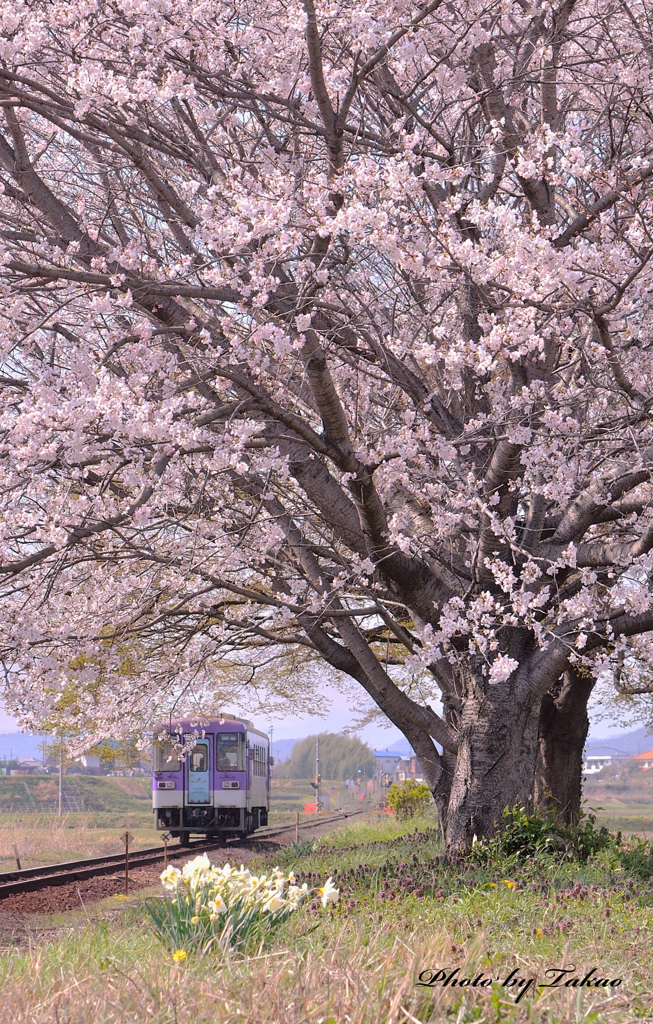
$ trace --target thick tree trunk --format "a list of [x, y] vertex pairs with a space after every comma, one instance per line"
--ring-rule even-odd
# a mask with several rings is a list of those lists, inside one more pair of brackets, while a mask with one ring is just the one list
[[472, 846], [474, 837], [490, 837], [501, 827], [505, 808], [536, 805], [543, 810], [554, 808], [565, 822], [577, 821], [580, 808], [583, 751], [588, 729], [587, 705], [595, 680], [569, 669], [539, 704], [528, 698], [517, 699], [517, 686], [490, 686], [479, 667], [468, 664], [458, 678], [458, 694], [454, 705], [445, 700], [443, 711], [446, 723], [457, 738], [458, 748], [456, 754], [445, 750], [437, 759], [429, 734], [412, 725], [402, 729], [417, 754], [438, 809], [447, 852], [451, 855], [465, 854]]
[[534, 801], [537, 807], [545, 813], [554, 810], [560, 819], [568, 824], [577, 823], [580, 811], [582, 780], [582, 757], [589, 726], [587, 704], [596, 680], [591, 676], [580, 675], [570, 668], [554, 688], [543, 698], [539, 713], [538, 746], [534, 784]]
[[520, 704], [510, 692], [498, 687], [488, 686], [484, 679], [468, 681], [468, 694], [462, 704], [460, 716], [459, 743], [445, 823], [446, 848], [449, 854], [461, 854], [470, 850], [474, 837], [491, 837], [501, 824], [505, 807], [531, 804], [537, 745], [538, 708]]

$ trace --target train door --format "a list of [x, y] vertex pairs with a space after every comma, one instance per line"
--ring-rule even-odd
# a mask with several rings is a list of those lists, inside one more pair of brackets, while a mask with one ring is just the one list
[[210, 738], [208, 737], [196, 741], [186, 758], [186, 803], [190, 805], [211, 804], [210, 769], [211, 764], [210, 753]]

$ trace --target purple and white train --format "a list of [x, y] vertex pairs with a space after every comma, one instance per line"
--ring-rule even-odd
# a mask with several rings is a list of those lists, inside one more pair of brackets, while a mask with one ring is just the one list
[[[268, 822], [270, 787], [269, 737], [255, 728], [250, 722], [226, 714], [199, 727], [191, 720], [172, 720], [154, 730], [153, 769], [153, 805], [157, 830], [169, 832], [184, 844], [189, 842], [191, 834], [214, 838], [248, 834]], [[183, 757], [178, 757], [178, 743], [184, 750]]]

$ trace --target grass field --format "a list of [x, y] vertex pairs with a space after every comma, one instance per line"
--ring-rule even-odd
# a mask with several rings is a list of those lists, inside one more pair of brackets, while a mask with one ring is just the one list
[[[502, 859], [488, 864], [443, 862], [435, 819], [430, 815], [407, 823], [367, 815], [319, 840], [278, 851], [274, 861], [315, 887], [331, 874], [341, 890], [340, 903], [325, 912], [315, 904], [297, 912], [255, 956], [191, 956], [179, 963], [156, 937], [143, 901], [159, 889], [125, 900], [115, 898], [60, 917], [31, 917], [23, 922], [0, 911], [0, 994], [3, 1024], [145, 1024], [440, 1024], [628, 1024], [653, 1018], [653, 883], [650, 864], [626, 859], [616, 846], [582, 864], [548, 859]], [[117, 785], [115, 800], [133, 799], [137, 810], [91, 811], [58, 819], [37, 814], [0, 815], [0, 857], [11, 855], [11, 843], [26, 835], [36, 858], [59, 860], [100, 851], [118, 852], [118, 832], [127, 824], [143, 846], [156, 841], [146, 798]], [[591, 779], [584, 796], [599, 818], [625, 831], [640, 832], [653, 814], [653, 779], [606, 777]], [[280, 779], [274, 788], [274, 816], [290, 820], [312, 791], [307, 783]], [[597, 987], [547, 986], [554, 968], [569, 970], [563, 979], [599, 978], [620, 983]], [[361, 806], [336, 784], [330, 784], [335, 799]], [[253, 871], [274, 866], [261, 860], [249, 864]], [[109, 784], [148, 780], [108, 780]], [[465, 979], [478, 984], [453, 985]]]
[[644, 771], [633, 765], [623, 766], [618, 764], [584, 780], [583, 793], [587, 807], [595, 808], [597, 821], [614, 831], [621, 831], [627, 834], [637, 834], [653, 837], [653, 771]]
[[[21, 776], [17, 777], [0, 777], [0, 872], [15, 868], [13, 844], [17, 845], [22, 867], [30, 867], [80, 858], [123, 852], [121, 834], [127, 827], [135, 837], [134, 849], [161, 844], [160, 834], [154, 829], [151, 802], [151, 779], [139, 777], [65, 777], [65, 785], [74, 785], [82, 811], [67, 812], [60, 818], [49, 809], [57, 792], [58, 780], [52, 777]], [[273, 825], [294, 821], [297, 810], [303, 816], [304, 803], [314, 800], [314, 791], [306, 780], [273, 780], [269, 822]], [[358, 809], [362, 804], [352, 797], [344, 783], [325, 781], [321, 791], [331, 797], [331, 808]]]
[[[422, 1024], [438, 1022], [492, 1024], [622, 1024], [653, 1017], [652, 884], [605, 859], [584, 864], [547, 862], [446, 865], [438, 860], [439, 843], [433, 821], [428, 818], [402, 825], [390, 820], [361, 820], [335, 832], [299, 856], [291, 850], [281, 852], [282, 866], [301, 872], [311, 885], [336, 871], [342, 901], [330, 911], [301, 910], [280, 929], [272, 946], [252, 958], [206, 956], [176, 963], [154, 936], [140, 896], [127, 903], [116, 899], [67, 918], [32, 920], [24, 931], [15, 931], [0, 957], [0, 991], [4, 1021], [27, 1023], [106, 1024], [202, 1024], [214, 1021], [237, 1024]], [[575, 978], [596, 967], [595, 977], [622, 981], [619, 986], [594, 989], [571, 987], [538, 988], [548, 969], [572, 965]], [[421, 971], [460, 968], [457, 978], [490, 980], [488, 987], [418, 986]], [[519, 987], [503, 984], [514, 969], [513, 979], [535, 980], [518, 1002]]]

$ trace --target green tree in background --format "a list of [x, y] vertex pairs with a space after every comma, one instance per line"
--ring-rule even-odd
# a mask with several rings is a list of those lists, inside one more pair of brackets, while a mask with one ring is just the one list
[[[374, 755], [368, 746], [359, 739], [332, 733], [323, 733], [319, 735], [320, 747], [320, 773], [323, 779], [338, 780], [357, 779], [359, 770], [364, 779], [373, 777], [375, 765]], [[277, 766], [274, 773], [277, 778], [312, 779], [315, 775], [316, 759], [316, 741], [319, 737], [312, 735], [294, 744], [291, 757]]]
[[408, 819], [419, 813], [423, 813], [431, 797], [430, 791], [427, 785], [413, 780], [406, 780], [400, 783], [393, 783], [390, 787], [387, 794], [387, 802], [399, 820]]
[[144, 753], [138, 748], [135, 737], [129, 736], [116, 741], [110, 741], [106, 740], [90, 748], [88, 752], [100, 757], [103, 771], [129, 771], [140, 767], [145, 757]]

